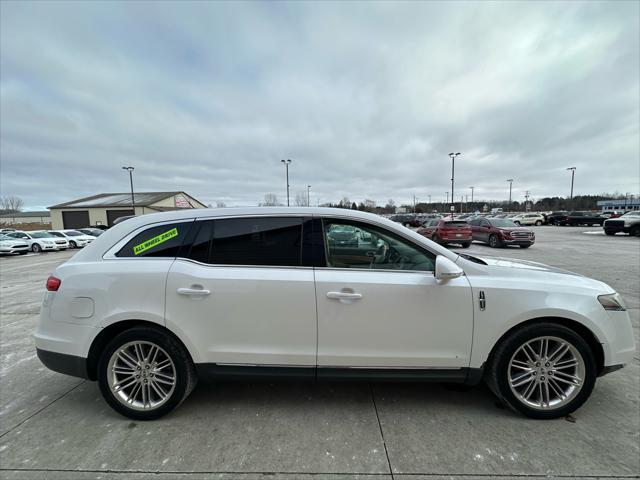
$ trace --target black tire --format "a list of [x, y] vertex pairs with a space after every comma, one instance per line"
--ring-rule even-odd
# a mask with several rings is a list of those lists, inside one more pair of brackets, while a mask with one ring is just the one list
[[532, 245], [520, 245], [520, 249], [521, 248], [525, 249], [530, 247]]
[[22, 251], [18, 252], [20, 256], [21, 255], [26, 255], [28, 252], [29, 254], [28, 250], [26, 251]]
[[629, 232], [630, 236], [640, 236], [640, 225], [635, 225], [631, 227]]
[[498, 237], [494, 234], [491, 234], [489, 237], [488, 242], [490, 247], [493, 248], [498, 248], [502, 246], [501, 242]]
[[[499, 342], [491, 356], [490, 364], [486, 372], [485, 379], [487, 384], [497, 397], [513, 410], [535, 419], [550, 419], [563, 417], [573, 412], [583, 405], [589, 397], [594, 387], [597, 374], [597, 367], [593, 352], [585, 340], [573, 330], [558, 324], [545, 322], [527, 325], [513, 332]], [[537, 410], [520, 401], [513, 392], [509, 384], [508, 377], [509, 362], [518, 349], [527, 342], [542, 336], [557, 337], [572, 345], [579, 353], [584, 363], [585, 369], [584, 381], [581, 388], [572, 400], [565, 404], [549, 410]]]
[[42, 251], [42, 249], [39, 244], [35, 243], [32, 246], [31, 250], [35, 253], [38, 253]]
[[514, 221], [515, 224], [519, 226], [521, 225], [521, 222], [519, 221]]
[[[192, 391], [197, 382], [197, 375], [191, 357], [179, 341], [170, 335], [158, 329], [149, 327], [135, 327], [119, 334], [107, 345], [101, 354], [98, 363], [97, 378], [102, 396], [111, 407], [119, 413], [134, 420], [152, 420], [162, 417], [180, 405]], [[175, 368], [175, 387], [168, 399], [161, 405], [154, 409], [144, 410], [136, 410], [125, 405], [115, 397], [110, 388], [107, 377], [109, 361], [114, 352], [124, 345], [134, 341], [141, 341], [150, 342], [162, 348], [172, 360]]]
[[462, 242], [462, 247], [465, 248], [469, 248], [471, 244], [471, 242], [464, 242], [463, 244]]
[[73, 249], [77, 248], [77, 244], [74, 241], [70, 240], [69, 243], [69, 248]]
[[606, 228], [604, 231], [606, 235], [611, 236], [615, 235], [615, 231], [610, 230], [606, 230]]

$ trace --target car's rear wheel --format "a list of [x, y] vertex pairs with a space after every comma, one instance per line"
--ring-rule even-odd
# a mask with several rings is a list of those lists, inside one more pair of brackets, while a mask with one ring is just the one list
[[503, 340], [496, 348], [487, 375], [487, 382], [492, 391], [511, 408], [531, 418], [548, 419], [565, 416], [575, 411], [588, 399], [594, 387], [596, 378], [596, 364], [593, 353], [584, 339], [574, 331], [562, 325], [550, 323], [539, 323], [530, 325], [516, 331]]
[[493, 248], [497, 248], [501, 246], [501, 243], [497, 236], [495, 234], [491, 234], [489, 237], [489, 246]]
[[75, 241], [71, 240], [69, 242], [69, 247], [72, 248], [77, 248], [77, 243], [76, 245]]
[[39, 244], [35, 243], [32, 246], [32, 250], [34, 253], [38, 253], [42, 251], [42, 249]]
[[121, 333], [108, 344], [99, 359], [97, 376], [102, 395], [112, 408], [123, 415], [136, 420], [150, 420], [158, 418], [168, 413], [179, 405], [193, 389], [197, 381], [195, 368], [188, 353], [180, 343], [171, 336], [157, 329], [146, 327], [136, 327]]
[[541, 226], [543, 222], [539, 220], [538, 219], [535, 223], [536, 226]]
[[630, 236], [640, 236], [640, 225], [636, 225], [632, 227], [631, 227], [629, 232]]
[[471, 244], [471, 242], [464, 242], [463, 244], [462, 242], [462, 247], [465, 248], [469, 248]]

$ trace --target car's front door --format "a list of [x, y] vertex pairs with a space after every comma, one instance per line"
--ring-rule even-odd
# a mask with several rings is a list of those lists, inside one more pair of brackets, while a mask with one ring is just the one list
[[[318, 375], [342, 369], [460, 369], [469, 366], [473, 321], [471, 288], [465, 276], [444, 282], [436, 280], [434, 276], [435, 255], [429, 251], [385, 227], [347, 220], [327, 218], [323, 220], [326, 243], [326, 267], [315, 268], [318, 317]], [[360, 242], [357, 254], [352, 247], [348, 252], [329, 240], [326, 234], [330, 229], [345, 225], [351, 225], [367, 233], [368, 242]]]
[[288, 367], [309, 367], [299, 370], [301, 375], [313, 376], [316, 359], [317, 324], [313, 267], [302, 265], [303, 217], [246, 217], [200, 221], [190, 247], [179, 254], [169, 272], [166, 289], [166, 325], [189, 342], [197, 357], [196, 362], [219, 366]]

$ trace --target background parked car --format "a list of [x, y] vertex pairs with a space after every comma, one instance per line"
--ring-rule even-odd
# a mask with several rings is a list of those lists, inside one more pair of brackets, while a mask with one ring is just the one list
[[96, 238], [93, 236], [87, 235], [76, 230], [51, 230], [47, 233], [49, 233], [57, 237], [64, 238], [68, 241], [69, 248], [80, 248], [85, 246]]
[[562, 218], [566, 217], [568, 212], [566, 211], [555, 211], [548, 215], [547, 216], [547, 223], [551, 225], [558, 225], [559, 220]]
[[12, 238], [8, 237], [3, 233], [0, 237], [0, 254], [6, 255], [7, 254], [25, 254], [29, 252], [29, 245], [25, 241]]
[[558, 219], [558, 225], [578, 226], [579, 225], [598, 225], [602, 226], [606, 218], [599, 214], [592, 214], [591, 212], [579, 211], [572, 211], [565, 215], [565, 216]]
[[389, 219], [395, 222], [400, 223], [405, 226], [418, 227], [422, 225], [422, 221], [418, 217], [417, 215], [413, 214], [398, 214], [393, 216]]
[[609, 219], [605, 220], [603, 224], [604, 231], [606, 235], [613, 235], [619, 232], [629, 233], [632, 236], [640, 236], [640, 212], [629, 212], [617, 218]]
[[[64, 249], [69, 248], [66, 240], [58, 238], [48, 233], [41, 231], [29, 232], [17, 231], [15, 232], [10, 232], [5, 234], [7, 237], [22, 241], [28, 244], [30, 250], [37, 253], [45, 251], [56, 251], [61, 247]], [[62, 243], [56, 243], [57, 240]]]
[[460, 244], [463, 248], [467, 248], [471, 245], [472, 239], [472, 234], [470, 226], [466, 221], [459, 220], [435, 219], [430, 221], [416, 232], [442, 245], [455, 244]]
[[360, 244], [358, 238], [359, 234], [356, 228], [346, 225], [332, 225], [327, 234], [328, 241], [330, 245], [343, 246], [352, 246], [356, 247]]
[[535, 235], [533, 231], [527, 228], [519, 226], [509, 219], [503, 218], [494, 218], [490, 219], [484, 218], [476, 218], [469, 221], [472, 231], [473, 240], [480, 241], [489, 244], [492, 248], [503, 247], [509, 245], [517, 245], [523, 248], [527, 248], [535, 243]]
[[80, 232], [90, 236], [97, 237], [104, 233], [104, 230], [90, 227], [85, 228], [77, 229]]
[[540, 213], [526, 213], [522, 214], [518, 214], [510, 219], [517, 225], [534, 225], [538, 226], [543, 225], [546, 221], [545, 216]]

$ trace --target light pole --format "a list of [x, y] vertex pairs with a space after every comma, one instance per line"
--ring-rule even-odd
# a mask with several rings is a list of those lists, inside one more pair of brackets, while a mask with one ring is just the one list
[[132, 177], [132, 173], [134, 169], [134, 167], [130, 166], [123, 166], [122, 169], [128, 171], [130, 179], [131, 200], [132, 211], [133, 209], [133, 213], [135, 216], [135, 208], [134, 193]]
[[[452, 165], [451, 186], [451, 202], [453, 205], [455, 201], [454, 198], [454, 173], [455, 159], [459, 154], [460, 156], [460, 152], [456, 153], [451, 152], [453, 153], [449, 153], [449, 155], [452, 160]], [[454, 215], [452, 210], [451, 213], [451, 217], [453, 220]]]
[[473, 205], [474, 199], [474, 188], [476, 187], [472, 186], [468, 188], [471, 190], [471, 202]]
[[449, 191], [445, 192], [446, 196], [446, 202], [448, 205], [449, 201], [449, 192], [447, 192]]
[[509, 203], [508, 208], [511, 209], [512, 201], [512, 187], [513, 179], [507, 179], [506, 181], [510, 183], [509, 190]]
[[286, 179], [287, 199], [287, 206], [290, 206], [289, 191], [289, 176], [288, 174], [289, 164], [291, 164], [291, 160], [290, 159], [284, 160], [284, 159], [280, 161], [285, 165], [286, 169]]
[[310, 206], [310, 191], [311, 185], [307, 185], [307, 206]]
[[571, 185], [570, 198], [572, 201], [573, 197], [574, 181], [574, 178], [576, 167], [568, 167], [570, 168], [566, 168], [566, 170], [571, 171]]

